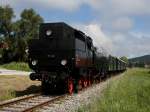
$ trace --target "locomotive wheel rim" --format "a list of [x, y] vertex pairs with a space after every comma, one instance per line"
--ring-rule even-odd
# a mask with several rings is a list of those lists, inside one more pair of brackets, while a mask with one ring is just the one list
[[73, 82], [74, 81], [70, 80], [68, 82], [68, 90], [69, 94], [72, 94], [73, 92]]
[[81, 78], [78, 82], [78, 87], [79, 85], [78, 89], [81, 90], [82, 88], [82, 82]]
[[84, 83], [84, 87], [87, 87], [87, 80], [85, 78]]

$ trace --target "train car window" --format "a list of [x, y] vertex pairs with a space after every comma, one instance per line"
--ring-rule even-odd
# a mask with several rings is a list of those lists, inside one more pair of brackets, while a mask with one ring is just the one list
[[85, 36], [83, 32], [77, 30], [76, 29], [74, 33], [75, 35], [75, 41], [76, 49], [79, 50], [85, 51], [86, 47], [85, 42]]
[[79, 50], [76, 50], [76, 55], [77, 55], [81, 58], [86, 58], [86, 53]]
[[90, 46], [87, 45], [86, 50], [87, 54], [89, 58], [93, 58], [92, 57], [93, 53], [92, 55], [92, 50]]
[[87, 42], [87, 46], [89, 50], [92, 50], [92, 39], [89, 37], [88, 36], [86, 40]]
[[76, 49], [77, 50], [85, 51], [85, 42], [77, 38], [75, 40], [76, 45], [75, 43]]

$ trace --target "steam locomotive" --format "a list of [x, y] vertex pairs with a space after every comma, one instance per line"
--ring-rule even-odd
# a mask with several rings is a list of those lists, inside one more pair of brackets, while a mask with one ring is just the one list
[[39, 38], [30, 40], [28, 48], [29, 48], [29, 50], [28, 63], [30, 67], [34, 72], [30, 74], [30, 79], [33, 80], [40, 80], [42, 83], [42, 92], [46, 94], [46, 93], [57, 92], [66, 92], [71, 94], [74, 92], [79, 92], [77, 91], [88, 86], [95, 82], [97, 82], [104, 78], [108, 77], [109, 74], [115, 72], [121, 72], [126, 70], [126, 63], [116, 57], [110, 56], [106, 56], [101, 53], [98, 52], [93, 45], [92, 39], [88, 36], [87, 36], [82, 32], [62, 22], [59, 23], [44, 23], [40, 25], [39, 32]]

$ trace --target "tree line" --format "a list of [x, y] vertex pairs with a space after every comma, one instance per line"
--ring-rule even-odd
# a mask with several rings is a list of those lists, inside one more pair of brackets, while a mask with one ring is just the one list
[[0, 6], [0, 58], [3, 63], [13, 61], [27, 61], [26, 51], [27, 47], [27, 43], [28, 43], [30, 39], [38, 38], [38, 34], [39, 24], [43, 22], [43, 18], [38, 14], [37, 15], [36, 11], [31, 8], [32, 9], [25, 9], [21, 12], [20, 17], [21, 18], [17, 19], [16, 18], [13, 8], [7, 5], [8, 6]]

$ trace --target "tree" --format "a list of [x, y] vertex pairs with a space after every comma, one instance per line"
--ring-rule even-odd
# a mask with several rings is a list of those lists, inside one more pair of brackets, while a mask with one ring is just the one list
[[21, 19], [18, 21], [17, 22], [19, 25], [20, 33], [19, 31], [19, 36], [26, 38], [28, 40], [34, 38], [38, 38], [39, 24], [43, 22], [43, 21], [42, 17], [38, 14], [32, 9], [25, 9], [21, 14]]
[[16, 41], [16, 49], [14, 50], [15, 54], [14, 59], [16, 61], [27, 61], [26, 52], [25, 53], [26, 47], [27, 45], [25, 40], [21, 38], [17, 38]]
[[25, 50], [27, 47], [27, 43], [30, 39], [34, 38], [38, 38], [39, 24], [43, 22], [43, 21], [42, 17], [38, 14], [32, 9], [25, 9], [21, 14], [21, 19], [15, 22], [14, 25], [15, 34], [16, 40], [16, 44], [17, 48], [15, 49], [16, 55], [15, 59], [18, 59], [20, 61], [24, 61], [26, 60], [26, 56], [24, 55], [26, 55]]
[[0, 7], [0, 34], [3, 35], [5, 36], [3, 37], [11, 37], [12, 33], [12, 27], [13, 27], [12, 23], [12, 19], [15, 17], [13, 9], [11, 8], [7, 5], [8, 6]]
[[12, 35], [13, 30], [13, 26], [12, 19], [15, 17], [14, 12], [12, 8], [9, 7], [11, 6], [6, 5], [8, 6], [0, 7], [0, 36], [3, 37], [5, 42], [8, 43], [10, 49], [11, 45], [12, 46], [14, 39], [12, 38], [13, 34]]
[[[12, 19], [15, 17], [14, 12], [12, 8], [9, 8], [11, 7], [7, 5], [2, 7], [0, 5], [0, 34], [1, 40], [0, 44], [1, 42], [2, 44], [7, 46], [7, 49], [3, 48], [1, 48], [1, 53], [3, 56], [4, 57], [7, 59], [3, 61], [8, 61], [7, 57], [10, 56], [11, 58], [11, 55], [9, 55], [13, 48], [15, 39], [13, 37], [13, 24]], [[5, 55], [3, 55], [4, 53]]]
[[[12, 22], [12, 19], [15, 17], [13, 9], [8, 6], [3, 6], [5, 7], [0, 7], [0, 43], [4, 44], [8, 46], [7, 48], [3, 48], [2, 52], [0, 51], [3, 56], [4, 62], [8, 62], [13, 60], [14, 61], [25, 61], [26, 59], [25, 50], [27, 47], [27, 43], [29, 39], [36, 38], [38, 37], [39, 25], [39, 24], [43, 22], [43, 21], [42, 17], [38, 14], [32, 9], [26, 9], [22, 11], [21, 15], [21, 19], [16, 21], [17, 22]], [[3, 42], [1, 41], [2, 39], [3, 41]]]

